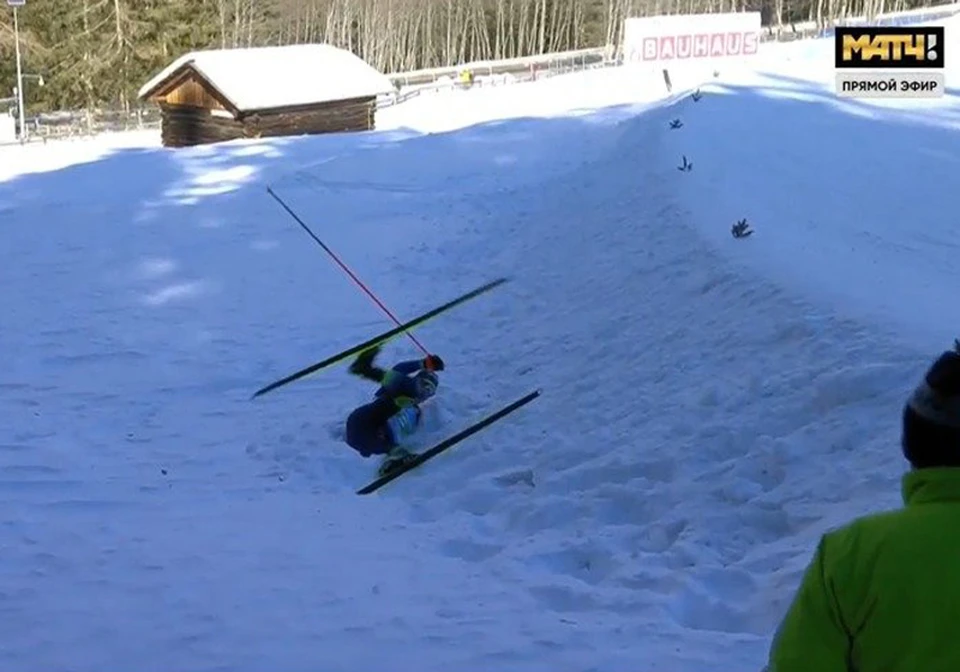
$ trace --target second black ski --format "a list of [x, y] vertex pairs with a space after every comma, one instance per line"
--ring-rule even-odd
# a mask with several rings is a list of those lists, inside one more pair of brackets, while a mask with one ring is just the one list
[[415, 455], [413, 458], [373, 481], [356, 492], [360, 495], [370, 494], [402, 475], [416, 468], [436, 456], [447, 450], [461, 441], [534, 400], [541, 395], [541, 390], [536, 390], [480, 420], [423, 452]]

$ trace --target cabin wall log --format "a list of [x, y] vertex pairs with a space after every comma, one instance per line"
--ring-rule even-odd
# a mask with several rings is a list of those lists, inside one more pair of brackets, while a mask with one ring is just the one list
[[274, 137], [372, 130], [375, 126], [375, 97], [320, 104], [296, 109], [261, 111], [244, 116], [239, 119], [227, 116], [225, 112], [213, 113], [206, 106], [177, 104], [159, 101], [162, 114], [161, 133], [163, 145], [169, 147], [181, 147], [227, 141], [240, 138]]
[[197, 107], [161, 104], [161, 139], [164, 147], [185, 147], [226, 141], [244, 137], [242, 124], [235, 119], [211, 114], [209, 110]]

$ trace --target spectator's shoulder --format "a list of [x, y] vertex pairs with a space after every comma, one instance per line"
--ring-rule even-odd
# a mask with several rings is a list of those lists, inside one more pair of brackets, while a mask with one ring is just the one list
[[847, 523], [832, 529], [824, 534], [824, 542], [831, 550], [836, 551], [861, 546], [865, 540], [877, 539], [900, 525], [906, 514], [906, 510], [901, 508], [888, 510], [864, 515], [854, 519]]
[[841, 585], [850, 587], [845, 592], [861, 584], [863, 577], [870, 575], [873, 568], [892, 539], [897, 539], [908, 514], [905, 509], [896, 509], [861, 516], [824, 534], [820, 547], [821, 559], [824, 574]]

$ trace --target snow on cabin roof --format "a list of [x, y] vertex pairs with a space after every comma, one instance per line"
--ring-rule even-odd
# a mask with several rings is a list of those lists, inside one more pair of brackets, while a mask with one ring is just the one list
[[177, 59], [142, 87], [138, 95], [140, 99], [147, 97], [184, 67], [191, 66], [205, 78], [239, 111], [243, 112], [374, 96], [396, 90], [391, 80], [351, 52], [325, 44], [301, 44], [287, 46], [210, 50], [191, 52]]

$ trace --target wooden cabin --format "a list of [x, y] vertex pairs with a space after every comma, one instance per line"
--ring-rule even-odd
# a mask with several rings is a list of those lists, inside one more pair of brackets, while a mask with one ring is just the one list
[[305, 44], [274, 47], [198, 51], [181, 56], [141, 88], [138, 98], [158, 103], [161, 110], [162, 144], [167, 147], [182, 147], [239, 139], [371, 130], [375, 127], [376, 100], [379, 95], [396, 92], [391, 80], [351, 52], [324, 44]]

